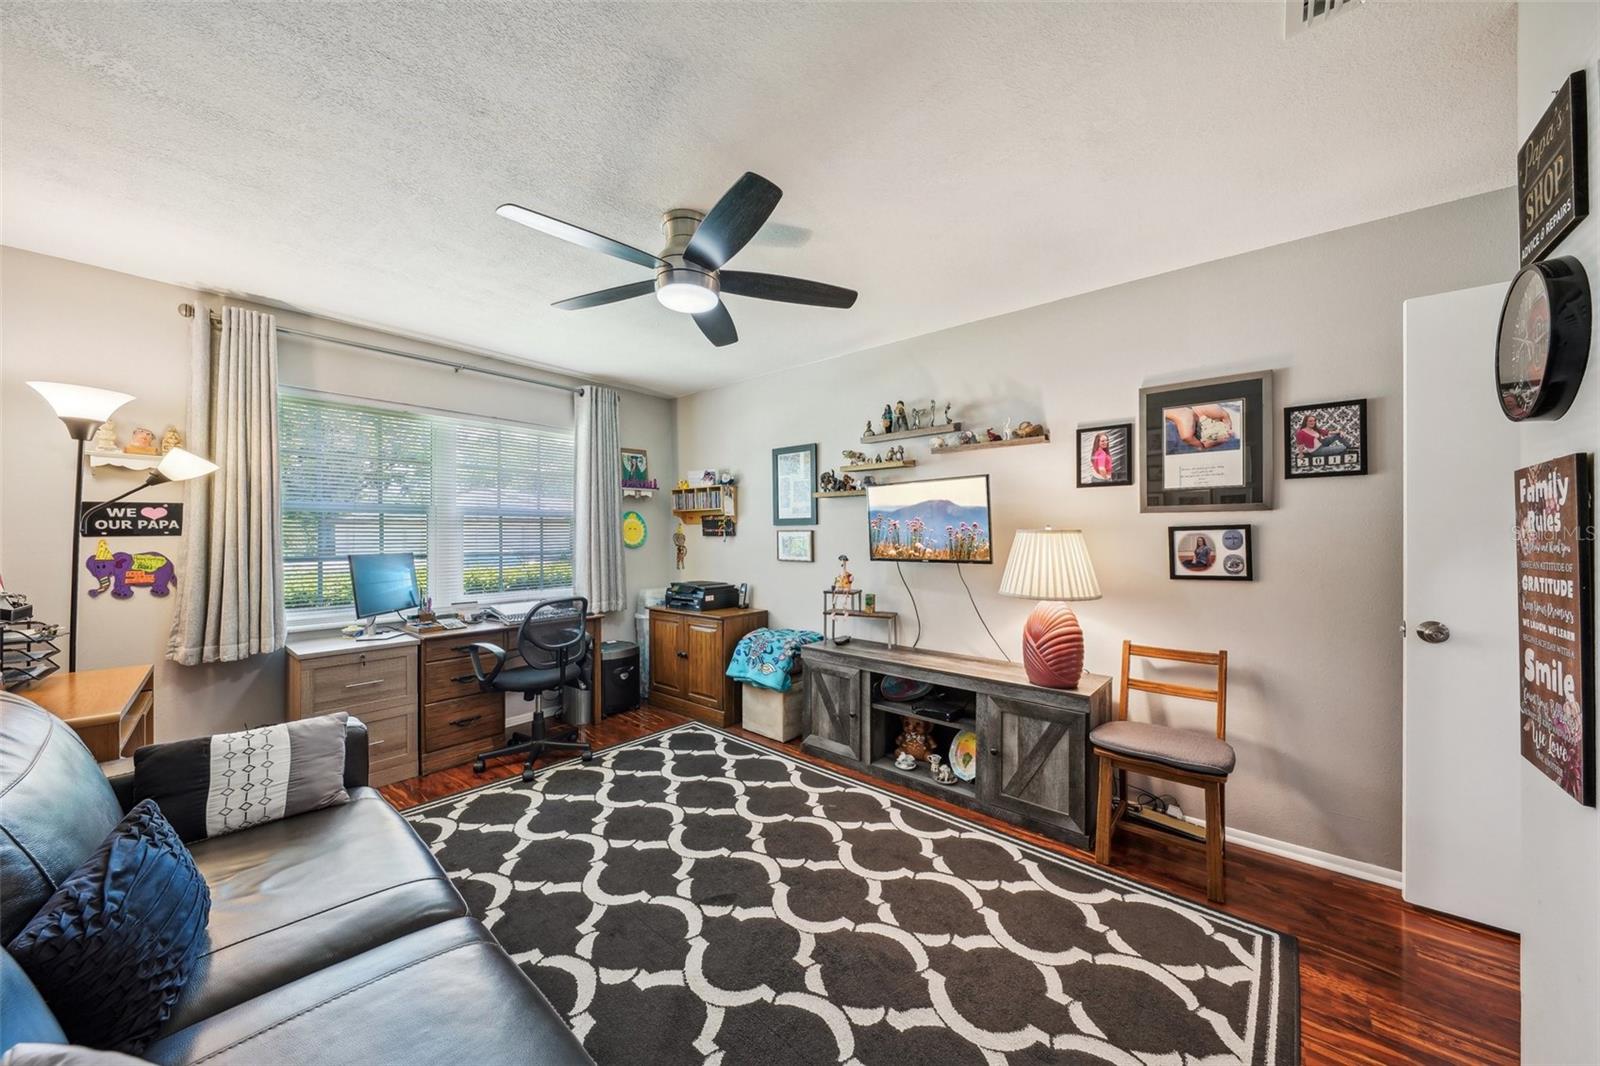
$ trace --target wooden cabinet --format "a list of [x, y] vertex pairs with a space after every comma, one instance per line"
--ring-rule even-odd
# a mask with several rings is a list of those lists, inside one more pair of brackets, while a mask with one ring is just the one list
[[844, 668], [820, 661], [813, 663], [807, 660], [804, 686], [806, 727], [808, 731], [802, 745], [806, 751], [846, 763], [862, 762], [862, 711], [865, 695], [863, 691], [864, 673], [858, 669]]
[[[481, 691], [473, 670], [468, 645], [484, 642], [510, 650], [506, 668], [523, 665], [515, 650], [518, 629], [496, 625], [476, 625], [460, 630], [430, 633], [422, 638], [423, 652], [420, 673], [421, 707], [421, 773], [426, 773], [472, 762], [477, 754], [500, 746], [505, 734], [505, 694]], [[492, 656], [484, 655], [484, 669], [492, 668]]]
[[700, 611], [657, 607], [650, 610], [650, 703], [717, 725], [737, 725], [741, 718], [740, 686], [724, 675], [738, 641], [748, 633], [767, 624], [766, 611], [740, 608]]
[[355, 643], [341, 637], [291, 641], [288, 647], [288, 717], [292, 720], [342, 711], [360, 719], [367, 726], [369, 737], [369, 781], [375, 787], [418, 775], [417, 686], [418, 641], [403, 637], [387, 643]]
[[1091, 761], [1088, 745], [1089, 716], [1067, 708], [1005, 696], [980, 694], [978, 698], [979, 752], [986, 771], [976, 782], [979, 800], [1006, 809], [1027, 820], [1051, 826], [1066, 836], [1091, 840], [1095, 792], [1095, 775], [1088, 770]]

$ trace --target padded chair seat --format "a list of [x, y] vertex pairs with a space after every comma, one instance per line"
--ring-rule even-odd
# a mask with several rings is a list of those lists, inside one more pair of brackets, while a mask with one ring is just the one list
[[405, 820], [372, 788], [353, 788], [350, 803], [288, 818], [247, 830], [193, 843], [191, 853], [210, 890], [212, 902], [206, 948], [162, 1034], [170, 1034], [280, 986], [421, 929], [468, 913], [461, 897]]
[[219, 1066], [322, 1066], [333, 1063], [367, 1066], [401, 1063], [538, 1064], [542, 1066], [593, 1064], [580, 1043], [539, 991], [474, 919], [462, 918], [425, 928], [285, 985], [162, 1038], [143, 1052], [149, 1062], [171, 1065], [205, 1062]]
[[503, 670], [494, 680], [493, 687], [498, 690], [525, 692], [548, 690], [563, 685], [576, 683], [582, 676], [581, 663], [569, 663], [563, 675], [555, 667], [539, 667], [525, 666]]
[[1221, 777], [1230, 774], [1235, 765], [1235, 751], [1229, 744], [1208, 733], [1141, 722], [1121, 720], [1104, 723], [1092, 730], [1089, 737], [1092, 746], [1112, 753], [1140, 759], [1192, 773]]

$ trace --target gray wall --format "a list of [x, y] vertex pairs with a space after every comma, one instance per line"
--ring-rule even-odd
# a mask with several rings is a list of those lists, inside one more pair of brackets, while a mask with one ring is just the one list
[[[1401, 302], [1410, 297], [1506, 279], [1516, 264], [1513, 194], [1502, 191], [1142, 280], [684, 398], [678, 402], [679, 465], [732, 468], [743, 480], [738, 536], [724, 543], [690, 534], [688, 575], [752, 582], [756, 605], [770, 610], [774, 624], [818, 627], [820, 596], [845, 552], [861, 586], [904, 617], [903, 634], [913, 634], [912, 606], [891, 565], [868, 562], [863, 498], [821, 500], [815, 564], [776, 563], [771, 515], [770, 448], [816, 441], [824, 468], [836, 464], [888, 399], [953, 401], [953, 416], [976, 428], [1027, 418], [1047, 424], [1055, 439], [1049, 445], [939, 456], [912, 442], [916, 477], [990, 473], [998, 566], [963, 568], [978, 607], [1008, 654], [1019, 657], [1021, 625], [1032, 604], [995, 594], [1014, 529], [1046, 525], [1084, 528], [1105, 596], [1079, 606], [1090, 670], [1116, 672], [1121, 639], [1230, 651], [1229, 735], [1241, 759], [1229, 792], [1229, 823], [1239, 830], [1389, 869], [1400, 864]], [[1139, 386], [1273, 368], [1279, 404], [1368, 397], [1373, 450], [1369, 477], [1278, 483], [1276, 509], [1239, 516], [1255, 525], [1258, 581], [1221, 585], [1167, 579], [1166, 528], [1185, 517], [1139, 514], [1137, 488], [1075, 489], [1075, 425], [1135, 418]], [[903, 570], [921, 608], [923, 648], [997, 656], [952, 566], [908, 565]], [[1204, 726], [1205, 711], [1171, 707], [1171, 721]]]
[[[204, 293], [4, 246], [0, 251], [0, 570], [8, 589], [29, 595], [40, 617], [67, 622], [67, 546], [72, 498], [73, 446], [60, 423], [26, 380], [59, 380], [116, 389], [136, 396], [116, 417], [123, 440], [135, 425], [184, 428], [189, 377], [188, 321], [176, 313], [179, 302], [203, 303]], [[82, 669], [146, 662], [157, 663], [158, 739], [168, 740], [282, 720], [286, 664], [281, 653], [232, 664], [180, 667], [163, 660], [174, 605], [139, 592], [131, 601], [89, 600], [85, 582], [80, 587], [79, 665]], [[498, 415], [533, 417], [554, 403], [570, 413], [566, 395], [501, 383], [486, 390], [483, 377], [450, 373], [405, 361], [353, 356], [349, 349], [285, 339], [281, 352], [285, 381], [338, 391], [473, 411], [499, 405]], [[621, 409], [623, 442], [646, 448], [658, 470], [675, 469], [672, 401], [624, 390]], [[670, 580], [670, 496], [637, 503], [653, 527], [650, 545], [625, 555], [630, 593]], [[282, 323], [468, 362], [489, 361], [439, 346], [277, 310]], [[102, 467], [86, 478], [85, 499], [104, 500], [139, 483], [144, 474]], [[125, 543], [181, 558], [187, 537], [129, 540]], [[632, 608], [606, 620], [607, 635], [632, 637]], [[182, 494], [169, 486], [147, 490], [133, 499], [180, 500]]]

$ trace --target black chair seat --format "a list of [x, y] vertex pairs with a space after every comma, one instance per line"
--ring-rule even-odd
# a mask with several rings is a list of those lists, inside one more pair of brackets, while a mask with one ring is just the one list
[[493, 687], [498, 690], [520, 692], [547, 690], [578, 682], [582, 676], [581, 663], [568, 663], [563, 671], [554, 667], [526, 666], [502, 670], [494, 680]]

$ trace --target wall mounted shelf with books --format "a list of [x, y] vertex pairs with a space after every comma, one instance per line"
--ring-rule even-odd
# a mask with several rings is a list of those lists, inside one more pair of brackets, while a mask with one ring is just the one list
[[1032, 437], [1020, 437], [997, 441], [979, 441], [974, 443], [949, 445], [942, 447], [935, 447], [931, 450], [936, 454], [1018, 446], [1049, 443], [1050, 439], [1049, 434]]
[[959, 432], [963, 426], [959, 420], [943, 424], [902, 431], [861, 436], [861, 444], [873, 444], [881, 442], [932, 436]]
[[709, 515], [736, 517], [736, 492], [734, 486], [702, 486], [688, 489], [676, 489], [672, 490], [673, 514], [685, 522], [697, 525], [702, 517]]

